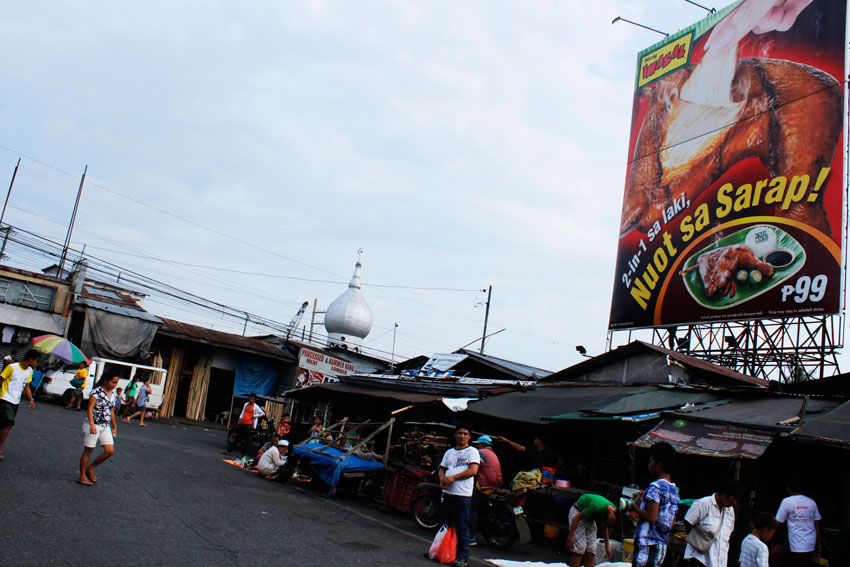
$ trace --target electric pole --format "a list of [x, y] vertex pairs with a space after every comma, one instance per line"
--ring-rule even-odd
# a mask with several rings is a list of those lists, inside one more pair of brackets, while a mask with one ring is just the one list
[[481, 341], [480, 354], [484, 353], [485, 340], [487, 335], [487, 328], [489, 316], [490, 307], [492, 290], [492, 285], [488, 287], [488, 291], [485, 314], [484, 325]]

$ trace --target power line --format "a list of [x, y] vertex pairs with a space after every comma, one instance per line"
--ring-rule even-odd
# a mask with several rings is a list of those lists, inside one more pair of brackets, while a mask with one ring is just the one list
[[[109, 252], [137, 257], [145, 259], [149, 259], [169, 264], [234, 273], [242, 275], [248, 275], [264, 277], [276, 279], [283, 279], [315, 283], [324, 283], [338, 285], [345, 284], [347, 280], [327, 280], [306, 278], [291, 276], [225, 268], [218, 266], [213, 266], [183, 262], [142, 254], [136, 254], [114, 250], [102, 247], [92, 246], [88, 248], [100, 249]], [[483, 290], [479, 289], [453, 288], [447, 287], [423, 287], [404, 285], [373, 284], [364, 282], [360, 284], [365, 287], [407, 289], [413, 290], [432, 291], [471, 292], [479, 292]]]

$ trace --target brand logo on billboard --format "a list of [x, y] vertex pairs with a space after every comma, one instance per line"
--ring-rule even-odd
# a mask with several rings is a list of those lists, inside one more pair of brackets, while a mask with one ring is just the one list
[[638, 88], [642, 87], [688, 64], [690, 60], [693, 32], [689, 33], [643, 56], [640, 62], [640, 67], [638, 75]]

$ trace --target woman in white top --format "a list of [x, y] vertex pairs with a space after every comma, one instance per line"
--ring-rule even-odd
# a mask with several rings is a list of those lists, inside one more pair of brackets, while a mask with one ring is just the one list
[[[89, 487], [98, 481], [94, 473], [94, 469], [114, 454], [114, 444], [113, 435], [116, 431], [116, 426], [114, 418], [114, 399], [113, 391], [117, 386], [119, 379], [117, 375], [110, 378], [105, 379], [90, 392], [87, 409], [87, 418], [83, 425], [83, 433], [84, 449], [80, 459], [80, 475], [76, 482]], [[93, 462], [89, 463], [90, 456], [99, 442], [105, 450]]]

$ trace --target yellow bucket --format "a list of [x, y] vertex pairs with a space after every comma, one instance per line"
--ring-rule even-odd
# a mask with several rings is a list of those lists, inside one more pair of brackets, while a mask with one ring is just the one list
[[550, 524], [545, 524], [544, 526], [543, 533], [546, 538], [555, 539], [558, 537], [558, 533], [559, 531], [557, 526]]
[[633, 562], [634, 544], [634, 540], [631, 538], [627, 538], [623, 540], [623, 557], [622, 561], [628, 563]]

